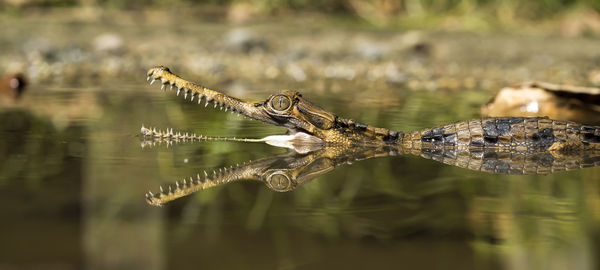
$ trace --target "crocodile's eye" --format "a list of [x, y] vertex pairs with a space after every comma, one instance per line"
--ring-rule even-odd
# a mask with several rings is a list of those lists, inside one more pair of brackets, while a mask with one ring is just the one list
[[284, 111], [290, 108], [291, 104], [292, 104], [291, 100], [288, 96], [284, 95], [276, 95], [271, 99], [270, 103], [272, 108], [277, 111]]
[[269, 177], [268, 182], [269, 184], [274, 190], [279, 191], [288, 191], [291, 185], [292, 184], [290, 179], [285, 174], [279, 173], [274, 173]]

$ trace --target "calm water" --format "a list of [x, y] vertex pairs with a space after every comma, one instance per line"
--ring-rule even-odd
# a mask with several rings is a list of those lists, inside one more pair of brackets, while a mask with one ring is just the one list
[[[258, 182], [237, 182], [202, 191], [161, 207], [148, 206], [143, 195], [158, 186], [218, 168], [285, 153], [284, 149], [261, 144], [223, 142], [181, 143], [168, 148], [164, 145], [142, 148], [137, 134], [141, 125], [172, 128], [215, 136], [259, 137], [283, 133], [281, 129], [187, 102], [143, 84], [141, 74], [139, 81], [99, 88], [52, 88], [34, 85], [21, 108], [3, 109], [0, 114], [0, 238], [0, 268], [76, 269], [81, 268], [164, 269], [198, 268], [211, 269], [316, 269], [333, 268], [362, 269], [403, 268], [438, 269], [591, 269], [598, 267], [600, 211], [600, 167], [543, 176], [515, 176], [487, 174], [450, 166], [413, 156], [404, 156], [370, 159], [340, 167], [286, 193], [277, 193]], [[354, 98], [304, 91], [304, 97], [337, 114], [397, 130], [413, 130], [477, 116], [478, 105], [490, 98], [477, 92], [452, 92], [404, 91], [399, 88], [382, 97]], [[240, 94], [249, 99], [262, 99], [278, 86], [261, 84], [262, 93], [249, 90]]]

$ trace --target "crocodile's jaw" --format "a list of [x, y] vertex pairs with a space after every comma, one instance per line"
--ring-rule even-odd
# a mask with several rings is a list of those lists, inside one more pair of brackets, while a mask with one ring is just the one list
[[204, 98], [205, 102], [205, 107], [212, 103], [214, 108], [218, 107], [222, 110], [234, 112], [247, 117], [275, 125], [279, 125], [265, 111], [262, 107], [260, 102], [246, 102], [219, 92], [185, 80], [170, 72], [168, 68], [162, 66], [158, 66], [150, 69], [147, 74], [147, 79], [151, 80], [151, 84], [159, 80], [162, 84], [161, 89], [165, 90], [167, 87], [171, 89], [177, 88], [177, 95], [183, 94], [185, 100], [190, 95], [190, 101], [197, 100], [199, 105]]
[[[222, 110], [234, 112], [252, 119], [287, 128], [291, 135], [301, 132], [316, 137], [309, 141], [334, 142], [326, 139], [332, 137], [330, 133], [338, 132], [333, 128], [336, 122], [336, 116], [305, 100], [296, 92], [288, 90], [282, 90], [277, 93], [272, 95], [264, 101], [256, 102], [247, 102], [214, 90], [212, 90], [192, 82], [185, 80], [174, 74], [167, 68], [162, 66], [158, 66], [150, 69], [147, 74], [148, 78], [152, 83], [159, 80], [162, 84], [161, 89], [177, 88], [177, 95], [182, 94], [185, 100], [189, 95], [191, 101], [197, 100], [199, 105], [204, 98], [206, 107], [212, 102], [214, 108], [218, 107]], [[273, 101], [278, 98], [290, 104], [277, 103]], [[282, 110], [277, 110], [278, 105]], [[286, 105], [285, 110], [282, 106]]]

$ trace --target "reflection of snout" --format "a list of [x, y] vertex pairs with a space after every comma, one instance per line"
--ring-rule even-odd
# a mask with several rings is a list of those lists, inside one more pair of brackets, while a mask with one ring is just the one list
[[20, 97], [24, 90], [27, 84], [25, 79], [23, 75], [18, 73], [16, 74], [11, 74], [4, 77], [0, 80], [0, 92], [4, 97], [12, 99], [16, 99]]

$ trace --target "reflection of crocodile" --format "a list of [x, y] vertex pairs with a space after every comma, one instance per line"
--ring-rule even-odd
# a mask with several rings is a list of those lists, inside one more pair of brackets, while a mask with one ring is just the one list
[[556, 121], [545, 118], [525, 118], [517, 117], [479, 119], [459, 122], [435, 128], [407, 133], [378, 128], [339, 117], [305, 100], [298, 92], [283, 90], [272, 95], [264, 101], [254, 102], [246, 102], [185, 80], [175, 75], [167, 67], [154, 67], [148, 71], [148, 80], [161, 80], [163, 89], [168, 86], [177, 88], [177, 94], [184, 93], [184, 98], [196, 99], [199, 104], [204, 97], [206, 104], [213, 103], [215, 108], [219, 107], [258, 120], [275, 125], [286, 127], [293, 136], [284, 138], [288, 140], [301, 140], [304, 144], [333, 145], [375, 146], [386, 145], [421, 152], [453, 148], [468, 149], [494, 149], [505, 152], [544, 151], [548, 150], [562, 154], [578, 151], [600, 150], [600, 127], [580, 125], [572, 122]]
[[[174, 200], [208, 188], [241, 180], [260, 181], [264, 182], [268, 188], [280, 192], [290, 191], [307, 182], [342, 165], [349, 164], [362, 160], [378, 157], [392, 156], [404, 154], [399, 148], [391, 146], [365, 147], [327, 146], [303, 155], [292, 150], [287, 153], [250, 162], [233, 167], [217, 169], [211, 173], [205, 172], [160, 189], [156, 194], [149, 191], [146, 195], [146, 199], [149, 204], [159, 206]], [[600, 164], [600, 155], [591, 156], [587, 154], [567, 157], [566, 156], [556, 157], [546, 151], [533, 153], [528, 152], [520, 153], [499, 153], [488, 149], [481, 151], [462, 151], [458, 149], [446, 149], [437, 151], [423, 151], [421, 156], [468, 169], [494, 173], [513, 174], [542, 174], [559, 171], [576, 169]]]

